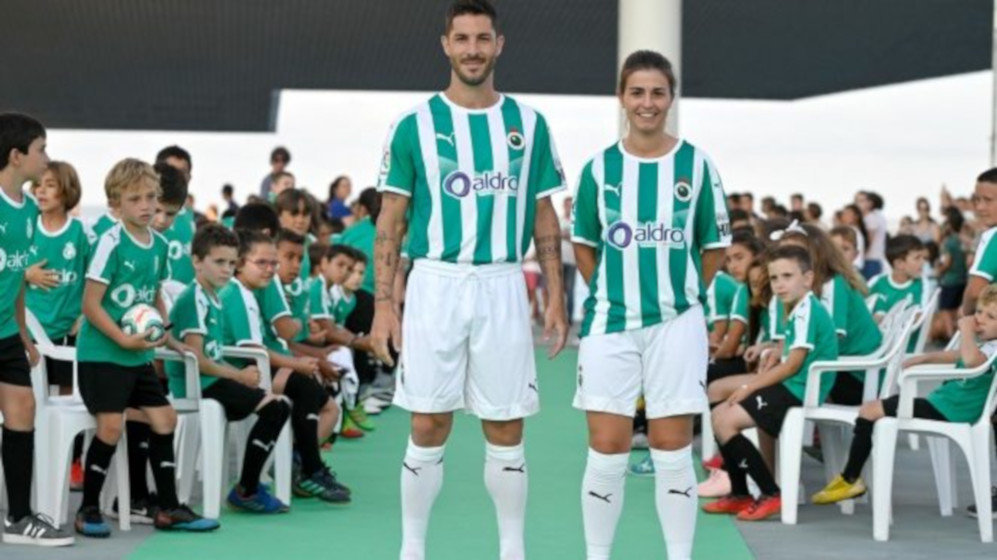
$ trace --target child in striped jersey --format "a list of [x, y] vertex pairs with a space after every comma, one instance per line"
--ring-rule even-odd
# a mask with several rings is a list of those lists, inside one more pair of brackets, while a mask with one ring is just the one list
[[[864, 300], [868, 290], [860, 274], [836, 247], [826, 232], [810, 224], [794, 225], [776, 237], [780, 246], [795, 245], [808, 249], [814, 266], [814, 290], [834, 320], [839, 338], [839, 353], [843, 356], [857, 356], [870, 354], [878, 348], [882, 341], [882, 334]], [[838, 376], [829, 400], [838, 404], [854, 405], [861, 404], [864, 388], [864, 372], [849, 372]]]

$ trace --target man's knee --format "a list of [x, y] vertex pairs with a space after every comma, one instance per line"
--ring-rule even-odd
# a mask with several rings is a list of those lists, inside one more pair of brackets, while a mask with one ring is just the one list
[[411, 420], [412, 437], [417, 445], [425, 447], [436, 447], [444, 444], [448, 436], [452, 423], [452, 414], [422, 414], [414, 413]]

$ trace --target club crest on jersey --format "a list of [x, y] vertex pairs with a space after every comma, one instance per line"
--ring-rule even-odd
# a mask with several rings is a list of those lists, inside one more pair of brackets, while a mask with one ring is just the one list
[[525, 144], [525, 140], [523, 136], [516, 128], [512, 128], [509, 132], [507, 136], [507, 143], [509, 147], [515, 150], [522, 150]]
[[70, 260], [74, 259], [77, 253], [75, 245], [70, 241], [65, 244], [62, 253], [62, 257], [66, 260]]
[[690, 201], [692, 197], [692, 187], [686, 180], [679, 180], [674, 186], [674, 192], [675, 196], [679, 201], [686, 202]]
[[385, 149], [383, 153], [380, 168], [380, 174], [382, 177], [386, 177], [390, 170], [390, 166], [391, 154], [390, 149]]
[[640, 247], [648, 247], [662, 245], [675, 249], [685, 247], [685, 233], [682, 229], [673, 228], [661, 222], [648, 222], [632, 225], [622, 221], [618, 221], [608, 228], [605, 239], [609, 245], [622, 250], [634, 244]]
[[445, 193], [455, 198], [461, 199], [471, 194], [472, 192], [480, 196], [490, 196], [501, 194], [515, 195], [518, 191], [519, 177], [499, 172], [485, 172], [480, 175], [471, 176], [462, 171], [458, 170], [447, 175], [443, 182], [443, 189]]

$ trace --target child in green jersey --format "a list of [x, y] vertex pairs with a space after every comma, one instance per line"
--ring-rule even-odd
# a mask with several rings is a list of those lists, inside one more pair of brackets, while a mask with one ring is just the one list
[[[724, 460], [730, 474], [731, 494], [702, 507], [708, 513], [736, 514], [739, 519], [749, 521], [765, 519], [781, 513], [780, 489], [762, 455], [741, 432], [755, 426], [774, 439], [778, 437], [789, 408], [801, 406], [805, 392], [809, 367], [814, 361], [838, 359], [837, 340], [834, 323], [826, 309], [811, 291], [815, 278], [808, 250], [793, 246], [781, 246], [770, 253], [768, 270], [773, 292], [790, 311], [785, 331], [785, 344], [779, 363], [748, 379], [721, 404], [712, 410], [712, 423]], [[832, 388], [833, 376], [829, 375], [821, 379], [819, 400], [823, 401]], [[749, 474], [758, 485], [762, 494], [755, 500], [748, 492], [746, 479]]]
[[311, 273], [312, 264], [308, 250], [311, 245], [315, 243], [316, 239], [310, 232], [314, 222], [315, 213], [320, 209], [306, 191], [298, 189], [289, 189], [280, 193], [274, 202], [274, 206], [282, 229], [288, 230], [302, 237], [304, 241], [304, 247], [299, 277], [308, 278]]
[[23, 192], [22, 187], [27, 181], [40, 181], [50, 161], [46, 152], [46, 133], [42, 124], [30, 116], [14, 113], [0, 113], [0, 235], [0, 338], [0, 414], [4, 415], [0, 445], [8, 503], [7, 515], [4, 519], [2, 539], [4, 543], [50, 546], [65, 546], [74, 543], [72, 535], [53, 526], [48, 518], [31, 513], [30, 502], [33, 470], [35, 401], [31, 381], [30, 369], [39, 362], [39, 354], [29, 336], [24, 317], [25, 302], [24, 279], [39, 209], [33, 197]]
[[712, 353], [713, 359], [708, 371], [708, 382], [729, 375], [747, 371], [745, 361], [741, 356], [748, 326], [748, 313], [750, 301], [750, 290], [747, 284], [749, 270], [753, 261], [763, 250], [763, 245], [753, 234], [752, 230], [740, 230], [733, 233], [731, 246], [726, 249], [725, 263], [729, 276], [736, 281], [736, 291], [730, 305], [726, 327]]
[[[240, 369], [227, 364], [221, 356], [224, 342], [224, 318], [218, 293], [231, 280], [237, 260], [239, 242], [236, 234], [217, 224], [210, 224], [197, 231], [192, 244], [193, 265], [196, 271], [196, 281], [182, 292], [171, 309], [170, 316], [173, 331], [196, 355], [201, 375], [200, 380], [202, 398], [215, 400], [221, 404], [229, 421], [239, 421], [255, 413], [257, 420], [249, 433], [239, 481], [226, 498], [230, 505], [240, 510], [258, 513], [285, 513], [290, 509], [259, 484], [261, 471], [290, 413], [290, 407], [286, 401], [260, 388], [260, 372], [254, 364]], [[188, 394], [183, 364], [172, 362], [166, 365], [171, 391], [175, 397], [183, 398]]]
[[[927, 353], [910, 358], [904, 363], [903, 368], [924, 364], [955, 364], [956, 368], [972, 369], [981, 365], [997, 352], [997, 286], [991, 284], [979, 295], [975, 314], [962, 317], [959, 321], [960, 343], [957, 350]], [[896, 417], [898, 408], [899, 394], [886, 399], [867, 402], [859, 410], [848, 460], [843, 471], [822, 490], [812, 497], [815, 504], [828, 504], [860, 496], [866, 492], [866, 487], [861, 478], [861, 472], [872, 450], [872, 434], [875, 421], [887, 416]], [[993, 381], [995, 368], [977, 376], [947, 380], [924, 398], [914, 398], [913, 417], [953, 422], [972, 423], [978, 421], [984, 409]]]
[[[870, 294], [875, 296], [876, 300], [873, 311], [878, 322], [883, 316], [899, 302], [907, 300], [910, 305], [923, 306], [926, 295], [922, 276], [925, 257], [924, 244], [914, 235], [898, 235], [887, 241], [886, 256], [892, 270], [888, 273], [881, 274], [870, 281]], [[917, 334], [913, 333], [912, 340], [916, 340]]]
[[191, 257], [191, 245], [194, 233], [192, 213], [185, 210], [184, 204], [188, 193], [188, 184], [182, 171], [167, 163], [156, 163], [155, 168], [160, 177], [161, 195], [157, 202], [156, 214], [151, 225], [167, 240], [169, 246], [170, 282], [176, 286], [171, 288], [173, 297], [193, 282], [195, 275]]
[[87, 408], [97, 419], [97, 433], [86, 453], [83, 498], [75, 523], [76, 531], [89, 537], [107, 537], [111, 533], [99, 508], [99, 497], [110, 462], [123, 429], [125, 408], [139, 409], [151, 428], [148, 453], [158, 492], [158, 504], [145, 512], [157, 528], [206, 531], [218, 528], [218, 521], [202, 518], [177, 500], [173, 442], [177, 417], [152, 366], [155, 346], [168, 344], [176, 350], [185, 350], [169, 335], [156, 342], [147, 341], [145, 333], [126, 334], [118, 324], [124, 314], [136, 304], [154, 305], [162, 312], [164, 306], [159, 292], [161, 283], [168, 277], [167, 243], [163, 237], [150, 228], [159, 194], [159, 176], [150, 165], [135, 159], [126, 159], [115, 165], [107, 176], [105, 187], [109, 206], [118, 210], [121, 221], [102, 235], [95, 248], [88, 271], [83, 298], [84, 319], [78, 339], [78, 377], [80, 393]]

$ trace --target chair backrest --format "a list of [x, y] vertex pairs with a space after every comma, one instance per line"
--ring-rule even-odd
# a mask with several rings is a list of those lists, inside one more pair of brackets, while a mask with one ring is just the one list
[[[49, 337], [38, 319], [29, 309], [25, 308], [25, 321], [29, 334], [34, 341], [39, 352], [42, 356], [65, 361], [72, 361], [72, 394], [73, 400], [82, 402], [78, 387], [78, 365], [75, 358], [76, 352], [75, 347], [55, 345]], [[41, 406], [47, 405], [49, 384], [46, 360], [42, 359], [32, 372], [32, 383], [36, 401]]]
[[932, 292], [930, 296], [921, 308], [916, 322], [914, 326], [914, 330], [917, 334], [916, 342], [911, 354], [919, 354], [923, 352], [926, 345], [930, 329], [931, 321], [937, 311], [940, 295], [940, 289], [936, 288]]
[[[981, 417], [973, 424], [975, 425], [983, 422], [988, 425], [987, 431], [991, 422], [991, 419], [997, 409], [997, 375], [994, 374], [990, 387], [987, 400], [986, 400]], [[989, 361], [991, 369], [995, 367], [994, 360], [997, 359], [997, 353], [989, 358]]]
[[883, 382], [880, 388], [879, 398], [886, 398], [895, 394], [899, 391], [899, 376], [905, 356], [905, 351], [918, 318], [917, 314], [919, 310], [915, 307], [908, 307], [898, 316], [896, 330], [886, 355], [892, 356], [886, 366]]

